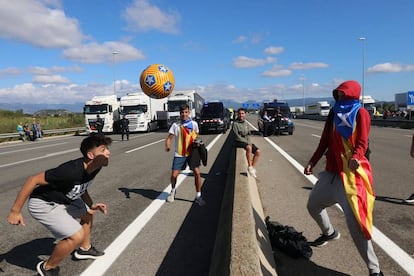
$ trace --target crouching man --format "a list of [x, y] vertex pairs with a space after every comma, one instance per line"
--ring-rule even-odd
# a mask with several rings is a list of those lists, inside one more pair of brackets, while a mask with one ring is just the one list
[[45, 261], [38, 263], [37, 270], [40, 275], [59, 275], [59, 269], [58, 264], [75, 250], [74, 257], [78, 259], [95, 259], [105, 254], [91, 245], [91, 232], [94, 214], [98, 210], [106, 214], [106, 205], [102, 203], [94, 203], [88, 193], [88, 187], [104, 165], [108, 165], [110, 153], [108, 147], [112, 142], [111, 138], [100, 134], [87, 137], [82, 142], [80, 148], [83, 157], [63, 163], [57, 167], [37, 174], [28, 178], [19, 192], [7, 218], [9, 224], [26, 226], [21, 211], [23, 206], [28, 198], [28, 209], [31, 216], [45, 226], [55, 236], [57, 243], [50, 257]]

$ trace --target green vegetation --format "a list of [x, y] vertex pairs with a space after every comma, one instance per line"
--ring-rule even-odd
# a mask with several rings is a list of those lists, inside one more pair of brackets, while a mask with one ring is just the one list
[[82, 113], [72, 113], [65, 111], [59, 110], [55, 110], [39, 111], [32, 115], [28, 114], [24, 114], [22, 110], [12, 111], [0, 110], [0, 133], [12, 133], [17, 132], [16, 128], [19, 123], [25, 124], [27, 122], [30, 128], [33, 120], [39, 121], [43, 130], [56, 129], [66, 128], [83, 127], [84, 125], [84, 117]]

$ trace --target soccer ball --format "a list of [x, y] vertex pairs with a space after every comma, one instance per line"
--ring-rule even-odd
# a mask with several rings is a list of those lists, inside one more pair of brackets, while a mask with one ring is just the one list
[[143, 92], [150, 97], [155, 99], [159, 99], [167, 97], [171, 94], [174, 88], [175, 84], [174, 76], [172, 71], [166, 66], [162, 64], [152, 64], [142, 71], [140, 78], [140, 85]]

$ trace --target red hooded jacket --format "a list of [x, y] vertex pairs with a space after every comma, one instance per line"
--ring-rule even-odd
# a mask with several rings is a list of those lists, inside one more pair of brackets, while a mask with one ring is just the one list
[[[336, 155], [341, 153], [334, 147], [333, 139], [342, 139], [340, 135], [334, 131], [333, 120], [327, 120], [325, 123], [321, 138], [317, 148], [309, 162], [310, 162], [314, 167], [324, 154], [326, 155], [326, 165], [325, 170], [330, 172], [339, 173], [343, 171], [342, 165], [337, 163]], [[355, 139], [355, 145], [352, 158], [359, 160], [365, 158], [365, 154], [368, 148], [368, 139], [371, 121], [369, 112], [361, 106], [356, 117], [356, 129], [357, 135]], [[338, 99], [337, 91], [343, 91], [345, 95], [345, 100], [354, 100], [360, 98], [361, 88], [358, 82], [354, 81], [346, 81], [338, 86], [333, 92], [333, 96], [337, 101]]]

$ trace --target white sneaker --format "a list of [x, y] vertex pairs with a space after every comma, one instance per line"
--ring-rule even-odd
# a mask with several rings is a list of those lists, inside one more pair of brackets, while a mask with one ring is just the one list
[[174, 202], [175, 196], [175, 192], [171, 192], [167, 198], [167, 200], [166, 201], [171, 203]]
[[204, 201], [202, 197], [198, 197], [195, 199], [195, 203], [199, 205], [199, 206], [203, 206], [206, 205], [205, 199]]
[[257, 178], [256, 173], [256, 171], [254, 167], [250, 166], [248, 168], [248, 172], [255, 178]]
[[405, 203], [414, 203], [414, 195], [413, 193], [410, 197], [404, 200]]

